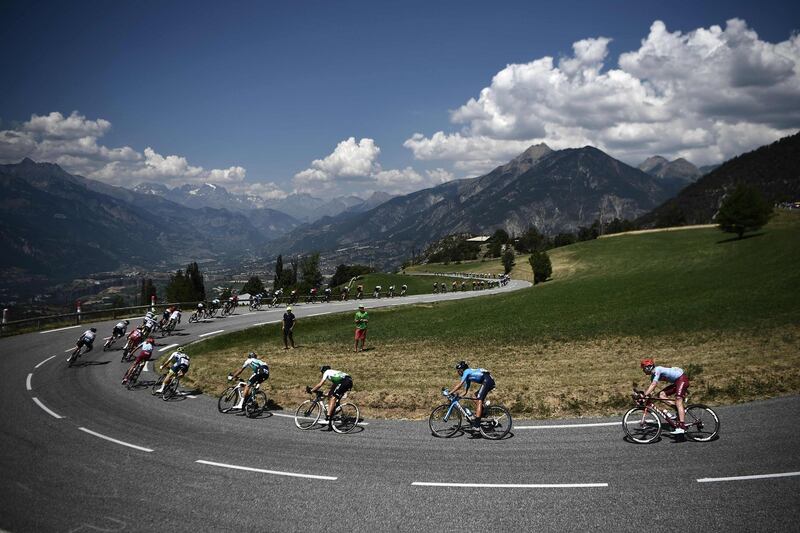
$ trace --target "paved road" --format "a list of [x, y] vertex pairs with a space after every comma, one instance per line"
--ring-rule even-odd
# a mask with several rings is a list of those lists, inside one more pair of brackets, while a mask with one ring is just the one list
[[[215, 399], [202, 396], [169, 402], [160, 401], [145, 390], [127, 391], [118, 382], [123, 371], [118, 352], [89, 354], [83, 366], [67, 369], [63, 354], [81, 331], [74, 329], [0, 339], [0, 396], [3, 408], [0, 436], [0, 528], [11, 531], [131, 531], [169, 529], [177, 531], [317, 531], [331, 527], [357, 531], [434, 530], [464, 526], [502, 530], [590, 530], [638, 531], [672, 525], [690, 530], [796, 530], [800, 500], [800, 476], [702, 482], [697, 479], [800, 472], [800, 431], [794, 421], [800, 398], [794, 397], [717, 409], [723, 424], [720, 440], [704, 444], [675, 441], [669, 437], [644, 447], [624, 442], [620, 426], [540, 427], [591, 423], [608, 424], [618, 419], [545, 422], [519, 421], [512, 437], [497, 443], [462, 435], [445, 441], [431, 437], [424, 421], [371, 421], [360, 431], [344, 436], [319, 430], [300, 432], [283, 412], [253, 420], [216, 412]], [[181, 342], [221, 329], [228, 331], [280, 318], [280, 311], [265, 311], [185, 326]], [[299, 317], [334, 310], [352, 311], [352, 305], [302, 305], [295, 308]], [[475, 487], [425, 486], [418, 483], [477, 483], [507, 486]], [[110, 330], [111, 322], [99, 325], [100, 331]], [[464, 292], [435, 297], [464, 297]]]

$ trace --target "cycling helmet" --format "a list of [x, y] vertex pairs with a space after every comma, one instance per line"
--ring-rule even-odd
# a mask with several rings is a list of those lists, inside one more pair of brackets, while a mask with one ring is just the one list
[[91, 332], [96, 332], [97, 330], [97, 329], [93, 327], [91, 328], [90, 329]]
[[646, 358], [641, 360], [641, 368], [644, 370], [652, 369], [655, 365], [654, 360], [650, 358]]
[[468, 366], [469, 366], [467, 362], [462, 360], [458, 362], [455, 366], [455, 368], [459, 373], [463, 373], [464, 370], [468, 368]]
[[320, 372], [323, 373], [330, 369], [331, 367], [328, 365], [324, 365], [320, 367]]
[[147, 342], [152, 344], [153, 343], [155, 342], [154, 338], [151, 337], [147, 339]]
[[257, 354], [255, 352], [251, 352], [248, 354], [248, 358], [257, 358]]
[[129, 323], [129, 320], [124, 320], [125, 325], [129, 325], [130, 321]]

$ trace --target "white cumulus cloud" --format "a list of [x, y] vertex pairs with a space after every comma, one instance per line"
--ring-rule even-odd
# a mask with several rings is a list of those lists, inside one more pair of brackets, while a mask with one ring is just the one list
[[186, 157], [178, 155], [162, 155], [150, 146], [141, 153], [128, 146], [111, 148], [101, 144], [97, 141], [111, 129], [111, 122], [101, 118], [92, 121], [74, 110], [68, 117], [56, 111], [43, 116], [34, 114], [17, 128], [0, 131], [0, 162], [14, 163], [25, 157], [58, 164], [70, 172], [116, 185], [131, 186], [139, 182], [150, 181], [176, 186], [188, 183], [213, 183], [222, 185], [234, 192], [253, 194], [269, 198], [285, 197], [286, 193], [273, 183], [246, 182], [246, 168], [237, 165], [226, 168], [207, 169], [189, 163]]
[[586, 38], [573, 44], [572, 54], [557, 61], [547, 56], [522, 64], [510, 64], [496, 74], [488, 86], [451, 113], [451, 122], [461, 128], [453, 132], [438, 131], [430, 136], [416, 133], [403, 143], [418, 160], [449, 160], [462, 172], [482, 172], [507, 161], [532, 144], [545, 142], [555, 149], [591, 144], [633, 164], [654, 153], [672, 157], [685, 157], [699, 164], [717, 162], [794, 132], [800, 127], [800, 34], [778, 43], [765, 42], [741, 19], [731, 19], [723, 27], [700, 28], [689, 32], [669, 31], [663, 22], [655, 21], [638, 49], [620, 54], [616, 67], [607, 69], [609, 37]]

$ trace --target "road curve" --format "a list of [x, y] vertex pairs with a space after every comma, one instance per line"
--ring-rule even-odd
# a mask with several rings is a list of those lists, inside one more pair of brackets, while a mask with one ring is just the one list
[[[800, 406], [800, 397], [791, 397], [717, 409], [723, 424], [720, 439], [709, 443], [678, 442], [668, 436], [649, 446], [625, 443], [619, 425], [607, 425], [619, 420], [517, 421], [512, 437], [497, 443], [462, 435], [448, 440], [431, 438], [425, 421], [370, 421], [365, 428], [348, 435], [296, 430], [291, 418], [279, 413], [253, 420], [216, 412], [215, 399], [199, 395], [165, 403], [144, 390], [128, 391], [118, 384], [123, 370], [118, 351], [104, 353], [96, 349], [76, 368], [66, 368], [64, 353], [81, 331], [74, 329], [0, 339], [0, 394], [3, 410], [0, 438], [0, 529], [11, 531], [139, 531], [143, 530], [208, 531], [235, 530], [316, 531], [333, 526], [358, 531], [449, 529], [465, 518], [470, 526], [495, 530], [585, 530], [597, 528], [636, 532], [664, 521], [691, 530], [793, 530], [800, 506], [800, 431], [792, 421]], [[281, 310], [241, 314], [200, 324], [182, 325], [182, 343], [219, 330], [230, 331], [280, 318]], [[296, 306], [297, 317], [326, 312], [353, 311], [353, 301], [343, 304]], [[407, 302], [473, 296], [468, 292], [410, 297]], [[397, 300], [366, 301], [369, 307], [402, 303]], [[111, 322], [97, 324], [100, 332], [110, 331]], [[505, 291], [528, 286], [514, 281]]]

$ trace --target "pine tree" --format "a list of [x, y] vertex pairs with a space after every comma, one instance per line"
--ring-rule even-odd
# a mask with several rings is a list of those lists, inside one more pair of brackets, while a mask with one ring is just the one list
[[283, 286], [283, 264], [282, 255], [279, 255], [276, 261], [275, 270], [275, 275], [273, 283], [273, 289], [276, 290]]
[[515, 256], [513, 250], [509, 246], [502, 256], [502, 261], [504, 268], [505, 275], [506, 274], [510, 273], [515, 263]]
[[187, 266], [186, 274], [192, 288], [192, 297], [188, 300], [193, 301], [205, 301], [206, 297], [203, 276], [199, 269], [198, 263], [194, 262]]
[[529, 259], [534, 275], [534, 285], [545, 281], [552, 275], [552, 265], [548, 255], [545, 251], [533, 251]]
[[262, 282], [258, 276], [251, 276], [246, 284], [242, 288], [240, 292], [245, 293], [252, 295], [258, 294], [264, 292], [264, 286]]

